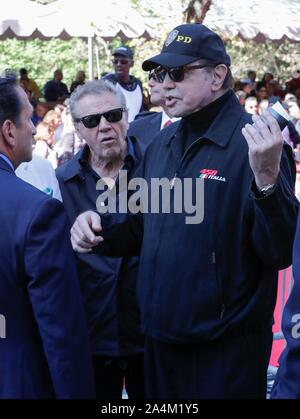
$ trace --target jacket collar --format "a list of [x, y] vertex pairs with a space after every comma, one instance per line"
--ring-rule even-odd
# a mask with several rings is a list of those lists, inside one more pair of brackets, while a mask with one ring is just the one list
[[4, 170], [11, 173], [15, 173], [13, 169], [9, 164], [9, 163], [5, 161], [6, 160], [2, 158], [0, 154], [0, 169], [3, 170]]
[[[66, 164], [65, 170], [63, 176], [64, 181], [67, 181], [77, 176], [84, 180], [84, 176], [82, 163], [88, 161], [89, 148], [86, 143], [83, 148]], [[143, 153], [143, 149], [140, 144], [136, 139], [137, 138], [130, 136], [132, 137], [127, 137], [128, 147], [128, 153], [126, 157], [130, 159], [135, 163], [140, 161]]]
[[[225, 104], [222, 108], [213, 122], [206, 132], [202, 137], [207, 139], [213, 142], [217, 145], [221, 147], [225, 147], [230, 140], [240, 120], [245, 113], [244, 109], [243, 109], [235, 95], [232, 90]], [[162, 141], [165, 145], [169, 145], [172, 140], [176, 137], [180, 137], [180, 134], [183, 134], [185, 121], [183, 118], [181, 121], [175, 124], [170, 125], [168, 128], [163, 130], [165, 137]], [[173, 126], [173, 130], [171, 129]]]

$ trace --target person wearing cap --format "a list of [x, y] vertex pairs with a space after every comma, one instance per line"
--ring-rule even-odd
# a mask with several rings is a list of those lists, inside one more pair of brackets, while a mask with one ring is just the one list
[[129, 136], [134, 136], [144, 144], [149, 145], [157, 133], [162, 129], [179, 120], [181, 118], [171, 117], [168, 113], [168, 111], [164, 104], [164, 95], [161, 83], [157, 81], [154, 71], [149, 73], [149, 78], [148, 85], [150, 89], [151, 99], [151, 103], [152, 105], [161, 107], [162, 111], [160, 112], [143, 112], [137, 115], [136, 119], [130, 123], [128, 133]]
[[103, 79], [107, 79], [116, 85], [117, 87], [125, 96], [128, 110], [128, 121], [129, 123], [134, 120], [135, 116], [143, 109], [143, 91], [142, 84], [140, 80], [134, 76], [130, 75], [130, 68], [133, 67], [134, 62], [133, 59], [133, 53], [132, 49], [127, 46], [120, 46], [114, 50], [113, 55], [114, 59], [113, 61], [115, 73], [112, 73], [104, 76]]
[[[279, 125], [269, 112], [251, 116], [244, 111], [231, 87], [230, 58], [220, 37], [202, 24], [184, 24], [173, 29], [167, 37], [160, 54], [143, 62], [143, 69], [147, 71], [155, 69], [156, 77], [163, 85], [166, 106], [170, 115], [182, 118], [180, 122], [164, 129], [149, 146], [136, 176], [145, 180], [148, 186], [155, 179], [169, 179], [169, 213], [151, 211], [140, 214], [130, 214], [125, 222], [111, 229], [102, 228], [99, 214], [89, 211], [80, 215], [71, 229], [71, 239], [74, 251], [81, 252], [92, 250], [97, 253], [116, 255], [141, 253], [137, 293], [142, 316], [142, 327], [145, 334], [145, 370], [147, 398], [265, 398], [267, 369], [272, 343], [272, 319], [276, 298], [278, 270], [291, 265], [292, 245], [296, 228], [298, 202], [294, 195], [290, 168]], [[195, 209], [202, 206], [204, 214], [196, 220], [187, 222], [188, 206], [197, 199], [197, 184], [202, 185], [204, 192]], [[178, 191], [188, 180], [192, 183], [189, 192], [183, 187], [184, 210], [178, 212]]]

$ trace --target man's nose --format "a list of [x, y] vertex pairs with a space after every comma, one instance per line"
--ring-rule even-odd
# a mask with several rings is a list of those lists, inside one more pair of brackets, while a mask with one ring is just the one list
[[163, 89], [166, 90], [170, 90], [174, 88], [176, 86], [175, 83], [170, 77], [168, 73], [166, 73], [166, 75], [162, 84]]
[[102, 116], [98, 126], [99, 131], [104, 132], [105, 132], [111, 129], [111, 125], [106, 119], [104, 116]]

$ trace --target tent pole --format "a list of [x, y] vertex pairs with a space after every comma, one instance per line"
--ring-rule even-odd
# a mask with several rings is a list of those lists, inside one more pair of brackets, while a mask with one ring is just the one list
[[101, 77], [100, 71], [99, 56], [99, 52], [98, 45], [95, 45], [95, 52], [97, 67], [97, 74], [99, 81]]
[[88, 63], [89, 75], [89, 79], [90, 81], [93, 80], [93, 37], [88, 37]]

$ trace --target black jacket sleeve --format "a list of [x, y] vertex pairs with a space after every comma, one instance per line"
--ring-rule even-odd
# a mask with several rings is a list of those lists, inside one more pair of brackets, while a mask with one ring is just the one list
[[124, 257], [139, 256], [143, 239], [143, 218], [141, 214], [134, 215], [129, 215], [125, 221], [114, 225], [104, 230], [102, 235], [105, 240], [94, 249], [95, 252], [102, 255], [114, 257]]

